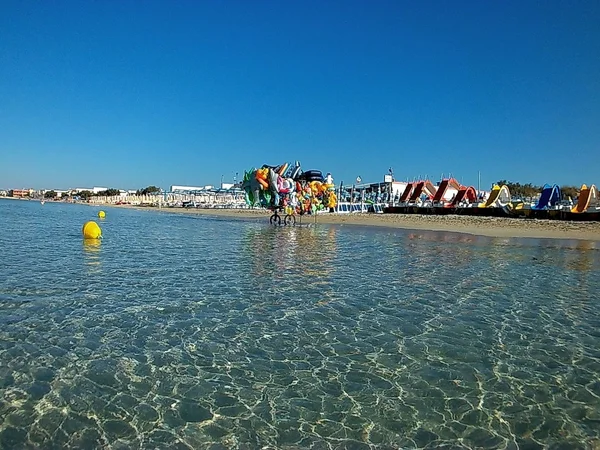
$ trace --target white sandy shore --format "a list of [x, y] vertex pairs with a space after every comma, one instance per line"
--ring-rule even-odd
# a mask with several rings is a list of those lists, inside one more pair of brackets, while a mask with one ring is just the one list
[[[568, 239], [600, 241], [600, 222], [575, 222], [544, 220], [459, 216], [408, 215], [396, 214], [319, 214], [316, 219], [317, 223], [369, 226], [376, 226], [416, 230], [441, 231], [456, 232], [482, 236], [509, 238], [537, 238]], [[135, 209], [194, 215], [208, 215], [226, 217], [234, 219], [246, 219], [251, 218], [259, 220], [263, 217], [266, 222], [271, 213], [265, 210], [229, 209], [194, 209], [143, 207], [133, 207]], [[314, 223], [314, 216], [302, 216], [303, 223]], [[129, 208], [133, 206], [115, 206]]]

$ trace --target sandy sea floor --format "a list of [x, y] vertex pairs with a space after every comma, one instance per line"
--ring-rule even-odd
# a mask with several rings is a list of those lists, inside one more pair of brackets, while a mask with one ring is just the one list
[[[324, 213], [316, 216], [316, 223], [370, 226], [377, 226], [415, 230], [444, 231], [464, 233], [481, 236], [496, 237], [570, 239], [600, 241], [600, 222], [575, 222], [547, 220], [459, 216], [452, 215], [444, 216], [389, 214], [330, 214]], [[272, 212], [265, 210], [230, 209], [192, 209], [125, 206], [116, 206], [136, 209], [195, 215], [208, 215], [226, 217], [234, 219], [263, 218], [266, 222]], [[299, 223], [315, 223], [315, 216], [296, 216]]]
[[[0, 201], [0, 246], [3, 264], [0, 281], [0, 449], [343, 449], [599, 449], [600, 437], [600, 322], [599, 295], [600, 241], [488, 237], [457, 233], [368, 226], [379, 225], [513, 233], [538, 222], [457, 217], [318, 215], [319, 225], [290, 227], [270, 227], [267, 212], [162, 209], [164, 212], [68, 204]], [[105, 228], [105, 240], [82, 240], [79, 226], [94, 218]], [[545, 223], [545, 227], [588, 226], [597, 224]], [[106, 211], [106, 220], [96, 218], [100, 210]]]

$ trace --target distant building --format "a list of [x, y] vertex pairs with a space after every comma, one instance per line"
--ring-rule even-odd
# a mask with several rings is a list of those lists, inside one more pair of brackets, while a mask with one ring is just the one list
[[174, 185], [170, 187], [170, 192], [177, 193], [182, 193], [198, 191], [204, 191], [212, 189], [214, 187], [209, 185], [200, 187], [194, 186], [180, 186]]
[[45, 189], [43, 190], [37, 191], [36, 194], [40, 196], [45, 196], [46, 193], [52, 191], [56, 193], [56, 197], [59, 198], [66, 194], [68, 195], [71, 192], [68, 190], [46, 189]]
[[221, 189], [230, 189], [234, 187], [234, 183], [221, 183]]
[[72, 190], [73, 192], [77, 193], [85, 191], [88, 191], [94, 194], [97, 194], [105, 191], [109, 189], [105, 187], [94, 187], [92, 188], [76, 188]]
[[33, 189], [12, 189], [8, 191], [8, 196], [18, 198], [22, 198], [30, 196], [34, 191]]

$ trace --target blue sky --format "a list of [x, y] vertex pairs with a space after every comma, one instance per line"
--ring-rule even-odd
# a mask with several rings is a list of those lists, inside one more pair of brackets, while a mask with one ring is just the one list
[[600, 183], [600, 3], [596, 1], [367, 1], [127, 1], [5, 1], [0, 2], [0, 187], [64, 188], [95, 185], [123, 188], [179, 184], [216, 184], [254, 166], [300, 160], [304, 169], [331, 171], [336, 182], [351, 183], [359, 174], [364, 181], [379, 181], [391, 166], [398, 180], [452, 173], [465, 184], [476, 184], [479, 170], [483, 187], [501, 178], [522, 182], [571, 184]]

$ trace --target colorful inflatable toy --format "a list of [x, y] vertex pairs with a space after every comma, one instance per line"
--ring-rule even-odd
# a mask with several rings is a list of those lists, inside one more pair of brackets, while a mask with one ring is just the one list
[[294, 163], [284, 163], [278, 166], [263, 165], [260, 169], [252, 169], [245, 172], [242, 185], [245, 192], [246, 203], [250, 206], [257, 207], [264, 207], [276, 211], [284, 211], [288, 214], [293, 213], [301, 214], [314, 212], [325, 209], [332, 209], [338, 204], [332, 176], [329, 172], [324, 178], [322, 171], [310, 170], [303, 172], [299, 160]]

